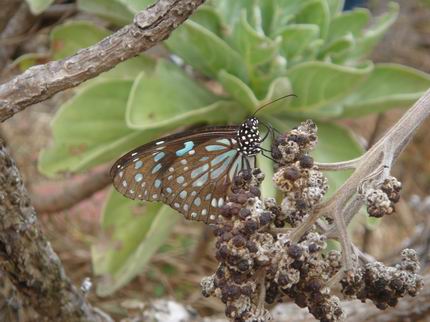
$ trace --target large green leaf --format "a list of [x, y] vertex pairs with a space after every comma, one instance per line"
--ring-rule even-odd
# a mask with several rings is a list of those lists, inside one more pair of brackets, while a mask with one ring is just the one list
[[156, 138], [167, 129], [163, 128], [146, 131], [138, 131], [127, 128], [124, 118], [126, 104], [132, 84], [129, 80], [108, 80], [101, 82], [95, 83], [85, 88], [61, 107], [52, 124], [52, 129], [54, 140], [53, 145], [43, 150], [39, 157], [39, 170], [47, 176], [53, 176], [59, 172], [72, 171], [78, 171], [90, 168], [95, 165], [109, 161], [132, 148]]
[[220, 37], [222, 32], [222, 20], [220, 16], [216, 10], [212, 7], [208, 6], [202, 6], [189, 18], [193, 21], [199, 24], [213, 33]]
[[378, 64], [366, 82], [345, 101], [343, 117], [348, 117], [359, 116], [370, 113], [382, 112], [392, 108], [401, 108], [410, 107], [430, 86], [430, 75], [415, 69], [401, 65], [393, 64]]
[[344, 0], [327, 0], [328, 5], [331, 16], [334, 17], [339, 14], [342, 10], [344, 6]]
[[317, 25], [309, 24], [291, 24], [282, 29], [280, 34], [282, 38], [282, 49], [284, 54], [288, 60], [292, 60], [302, 53], [305, 49], [310, 43], [318, 38], [319, 32], [319, 28]]
[[354, 51], [351, 54], [349, 58], [352, 61], [366, 57], [373, 49], [383, 36], [388, 29], [395, 21], [398, 15], [399, 8], [398, 4], [391, 2], [389, 7], [389, 11], [385, 14], [378, 18], [376, 22], [372, 27], [367, 30], [363, 36], [357, 39], [357, 44]]
[[287, 76], [291, 82], [293, 87], [293, 91], [298, 97], [292, 101], [293, 111], [318, 109], [335, 102], [343, 98], [349, 94], [361, 84], [367, 77], [372, 70], [373, 66], [371, 65], [364, 66], [363, 68], [355, 68], [337, 65], [321, 62], [308, 62], [296, 66], [287, 71]]
[[330, 20], [330, 10], [326, 1], [327, 0], [315, 0], [310, 2], [306, 5], [299, 11], [295, 17], [295, 22], [299, 24], [314, 24], [318, 25], [320, 32], [320, 37], [325, 38], [327, 34]]
[[144, 270], [154, 253], [164, 244], [180, 217], [169, 207], [154, 203], [140, 204], [124, 197], [112, 189], [104, 209], [102, 224], [106, 237], [92, 247], [93, 268], [96, 274], [104, 276], [97, 288], [97, 295], [106, 296], [111, 294], [126, 284], [133, 278]]
[[99, 16], [119, 26], [124, 25], [130, 23], [133, 19], [133, 13], [123, 4], [117, 0], [78, 0], [78, 8], [83, 11], [87, 11], [88, 12]]
[[179, 28], [175, 30], [166, 42], [168, 48], [185, 60], [185, 62], [205, 74], [215, 79], [218, 72], [223, 69], [246, 81], [247, 79], [247, 72], [242, 58], [237, 51], [233, 50], [227, 43], [211, 31], [192, 21], [187, 21]]
[[259, 32], [252, 27], [248, 22], [246, 13], [242, 12], [240, 20], [236, 23], [234, 31], [229, 42], [231, 46], [239, 52], [246, 65], [248, 70], [273, 60], [277, 52], [279, 46], [279, 42], [266, 37], [261, 31]]
[[230, 74], [224, 70], [221, 70], [218, 75], [218, 80], [222, 85], [224, 89], [229, 95], [252, 113], [258, 105], [258, 101], [253, 92], [251, 88], [240, 79], [234, 75]]
[[[242, 115], [243, 113], [237, 107], [235, 112], [233, 103], [224, 101], [196, 83], [183, 72], [180, 68], [173, 64], [165, 61], [160, 61], [154, 73], [148, 76], [146, 73], [141, 73], [136, 79], [133, 85], [127, 107], [126, 117], [126, 121], [129, 127], [139, 129], [150, 129], [167, 125], [176, 127], [202, 121], [211, 123], [216, 122], [226, 123], [234, 114]], [[225, 111], [233, 108], [230, 113], [225, 113]]]
[[[55, 0], [26, 0], [32, 14], [37, 15], [41, 13], [49, 7], [54, 1]], [[10, 1], [12, 0], [8, 0]]]
[[84, 21], [70, 21], [54, 28], [53, 29], [50, 35], [52, 52], [53, 52], [53, 59], [58, 60], [74, 54], [79, 50], [83, 48], [86, 48], [96, 43], [110, 34], [109, 30], [99, 27], [92, 23]]
[[359, 36], [363, 33], [364, 29], [368, 23], [370, 18], [370, 14], [368, 10], [363, 8], [357, 8], [352, 11], [348, 11], [341, 14], [335, 17], [331, 20], [329, 29], [328, 38], [328, 42], [344, 36], [348, 34], [351, 34], [355, 36]]

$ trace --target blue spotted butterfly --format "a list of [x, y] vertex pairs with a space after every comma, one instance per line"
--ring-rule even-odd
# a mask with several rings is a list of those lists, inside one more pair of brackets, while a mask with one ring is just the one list
[[226, 199], [229, 188], [235, 175], [245, 168], [255, 167], [255, 156], [262, 151], [261, 143], [265, 138], [261, 138], [259, 134], [259, 120], [254, 117], [255, 113], [239, 126], [219, 126], [193, 130], [167, 136], [141, 146], [121, 157], [112, 167], [111, 174], [115, 188], [127, 198], [151, 201], [161, 201], [181, 213], [188, 219], [211, 223], [215, 222]]

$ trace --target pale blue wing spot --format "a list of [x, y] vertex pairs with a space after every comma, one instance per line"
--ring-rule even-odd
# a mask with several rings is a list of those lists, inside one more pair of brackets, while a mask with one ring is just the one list
[[176, 155], [179, 157], [180, 157], [184, 155], [191, 150], [194, 146], [194, 142], [190, 141], [186, 141], [188, 142], [184, 142], [184, 148], [180, 149], [181, 150], [176, 151]]
[[188, 191], [184, 190], [182, 191], [181, 191], [180, 195], [179, 193], [180, 198], [185, 199], [187, 196], [187, 192]]
[[211, 165], [214, 166], [219, 163], [223, 161], [227, 158], [231, 158], [235, 156], [237, 153], [237, 151], [235, 150], [231, 150], [229, 151], [219, 155], [216, 157], [211, 161]]
[[227, 145], [228, 146], [230, 145], [230, 141], [229, 140], [224, 138], [225, 139], [220, 139], [216, 141], [216, 142]]
[[192, 218], [196, 218], [197, 217], [197, 213], [196, 212], [192, 212], [191, 215]]
[[194, 169], [191, 173], [191, 178], [195, 178], [195, 177], [199, 176], [205, 172], [209, 169], [209, 165], [208, 164], [204, 164], [204, 165], [198, 168]]
[[193, 182], [192, 186], [195, 187], [199, 187], [203, 186], [207, 181], [208, 179], [208, 175], [207, 173], [205, 174], [199, 178], [194, 182]]
[[201, 160], [198, 160], [203, 162], [208, 160], [210, 158], [206, 156], [199, 159]]
[[222, 150], [226, 149], [226, 147], [221, 145], [209, 145], [205, 146], [205, 149], [209, 152]]
[[211, 202], [212, 207], [216, 208], [217, 206], [217, 199], [215, 198], [213, 198]]
[[183, 207], [184, 210], [187, 211], [189, 210], [189, 205], [188, 204], [184, 204]]
[[138, 182], [142, 181], [143, 177], [144, 176], [140, 173], [139, 173], [135, 175], [134, 178], [136, 182]]
[[203, 209], [201, 212], [202, 215], [205, 216], [206, 216], [208, 212], [207, 209]]
[[154, 185], [157, 189], [158, 188], [161, 186], [161, 180], [160, 179], [156, 179], [154, 183]]
[[184, 183], [184, 179], [185, 180], [183, 176], [180, 176], [176, 179], [177, 183], [181, 184]]
[[168, 194], [172, 193], [172, 190], [169, 186], [168, 188], [167, 186], [166, 191]]
[[201, 199], [202, 198], [198, 197], [194, 200], [194, 205], [198, 207], [201, 205]]
[[191, 194], [191, 196], [194, 196], [192, 197], [196, 196], [197, 192], [196, 191], [192, 191]]
[[215, 179], [219, 177], [220, 175], [226, 171], [228, 166], [230, 162], [230, 158], [229, 158], [225, 160], [223, 164], [216, 169], [212, 171], [210, 175], [211, 179]]
[[174, 207], [179, 208], [180, 206], [180, 204], [178, 203], [174, 203]]
[[210, 193], [208, 193], [205, 198], [206, 201], [210, 200], [212, 196], [212, 194]]
[[161, 152], [157, 153], [154, 157], [154, 161], [157, 162], [161, 160], [165, 155], [165, 154], [164, 152]]
[[159, 171], [162, 167], [162, 166], [161, 164], [157, 164], [152, 170], [152, 174], [154, 174]]
[[143, 166], [143, 162], [139, 160], [137, 162], [136, 161], [134, 166], [136, 170], [137, 169], [138, 169], [142, 167]]

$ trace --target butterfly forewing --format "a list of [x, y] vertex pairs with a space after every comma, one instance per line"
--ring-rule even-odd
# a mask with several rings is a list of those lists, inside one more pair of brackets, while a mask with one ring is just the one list
[[116, 189], [128, 198], [153, 201], [162, 201], [181, 213], [187, 218], [207, 222], [215, 221], [224, 202], [232, 179], [243, 167], [244, 157], [237, 149], [237, 143], [235, 139], [237, 127], [217, 127], [169, 136], [142, 146], [119, 159], [113, 167], [111, 173], [114, 178], [114, 185]]

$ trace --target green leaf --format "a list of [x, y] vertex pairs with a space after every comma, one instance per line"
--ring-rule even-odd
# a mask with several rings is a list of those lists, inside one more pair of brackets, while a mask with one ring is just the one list
[[315, 24], [319, 26], [320, 34], [320, 38], [325, 38], [327, 34], [330, 20], [330, 14], [328, 5], [326, 0], [315, 0], [310, 2], [299, 11], [295, 18], [295, 22], [299, 24]]
[[319, 32], [318, 26], [311, 24], [291, 24], [282, 29], [280, 34], [282, 38], [282, 49], [284, 54], [288, 60], [292, 60], [301, 54], [309, 44], [313, 41], [317, 39]]
[[180, 216], [167, 206], [161, 206], [155, 203], [149, 203], [143, 206], [134, 201], [125, 198], [118, 193], [112, 190], [104, 209], [103, 220], [103, 226], [108, 236], [108, 240], [101, 241], [92, 248], [92, 253], [94, 270], [97, 275], [103, 275], [103, 279], [98, 283], [97, 292], [98, 296], [108, 296], [125, 285], [137, 275], [143, 272], [153, 255], [166, 241]]
[[275, 41], [265, 36], [263, 33], [256, 30], [248, 23], [246, 13], [242, 12], [240, 21], [236, 25], [232, 36], [229, 42], [231, 46], [237, 50], [241, 55], [249, 71], [257, 66], [267, 63], [275, 58], [279, 44], [279, 41]]
[[242, 11], [245, 10], [248, 12], [252, 12], [252, 9], [254, 5], [254, 0], [243, 0], [239, 1], [223, 0], [217, 0], [209, 2], [220, 14], [220, 16], [226, 26], [229, 27], [229, 32], [239, 19]]
[[291, 106], [293, 107], [292, 111], [305, 110], [307, 111], [321, 108], [327, 105], [332, 104], [345, 97], [360, 85], [367, 77], [374, 67], [370, 64], [361, 68], [355, 68], [320, 62], [308, 62], [293, 67], [287, 72], [287, 76], [290, 80], [293, 87], [293, 91], [298, 97], [291, 101]]
[[50, 35], [51, 45], [54, 60], [59, 60], [76, 53], [80, 49], [88, 47], [96, 43], [106, 37], [111, 33], [107, 30], [97, 26], [89, 22], [83, 21], [69, 21], [53, 29]]
[[224, 70], [221, 70], [218, 75], [218, 80], [221, 84], [226, 92], [234, 99], [238, 102], [250, 112], [252, 113], [258, 105], [258, 101], [253, 92], [243, 81], [234, 75], [230, 74]]
[[110, 161], [128, 150], [158, 137], [169, 129], [156, 129], [149, 131], [137, 131], [127, 128], [124, 118], [126, 104], [132, 84], [129, 80], [107, 80], [87, 86], [61, 107], [52, 124], [54, 142], [52, 146], [43, 150], [39, 157], [39, 171], [48, 176], [53, 176], [59, 172], [84, 170], [105, 162]]
[[117, 0], [78, 0], [78, 9], [97, 15], [119, 26], [125, 25], [129, 23], [133, 20], [133, 13], [124, 5]]
[[156, 2], [156, 0], [119, 0], [119, 2], [123, 4], [129, 11], [135, 14], [145, 9]]
[[370, 18], [370, 14], [368, 10], [363, 8], [357, 8], [352, 11], [348, 11], [341, 14], [337, 16], [332, 19], [330, 24], [328, 36], [328, 41], [332, 41], [348, 34], [351, 34], [356, 37], [362, 34], [364, 29], [368, 23]]
[[247, 80], [247, 73], [242, 57], [223, 40], [211, 31], [192, 21], [187, 21], [179, 28], [174, 31], [171, 36], [166, 42], [169, 49], [185, 60], [185, 62], [205, 74], [215, 79], [220, 69], [224, 69], [233, 75], [237, 76], [243, 80]]
[[[349, 131], [342, 127], [329, 123], [317, 122], [318, 130], [318, 145], [312, 154], [316, 162], [329, 163], [350, 160], [359, 156], [363, 153], [363, 149], [353, 137]], [[329, 180], [329, 189], [327, 196], [331, 195], [334, 191], [340, 187], [343, 182], [350, 176], [351, 171], [331, 171], [325, 173]]]
[[355, 43], [354, 38], [349, 34], [337, 39], [321, 50], [318, 57], [322, 60], [326, 58], [330, 58], [332, 62], [338, 62], [344, 59], [348, 54], [350, 50], [354, 47]]
[[343, 117], [351, 117], [364, 115], [370, 113], [376, 113], [385, 111], [392, 108], [406, 108], [411, 106], [430, 86], [430, 75], [415, 69], [401, 65], [393, 64], [378, 64], [366, 82], [349, 97], [344, 105], [344, 110]]
[[232, 114], [222, 113], [222, 109], [231, 108], [232, 104], [221, 100], [213, 94], [199, 85], [186, 75], [180, 68], [173, 64], [166, 61], [160, 61], [153, 75], [148, 75], [142, 72], [136, 79], [132, 88], [127, 106], [126, 121], [129, 127], [137, 129], [150, 129], [166, 125], [178, 127], [178, 126], [200, 121], [220, 122], [225, 123]]
[[38, 15], [40, 14], [48, 8], [54, 1], [55, 0], [26, 0], [32, 14], [34, 15]]
[[202, 6], [189, 18], [193, 21], [207, 29], [218, 36], [221, 36], [222, 30], [222, 20], [220, 16], [217, 11], [213, 8], [208, 6]]
[[344, 0], [327, 0], [329, 11], [332, 17], [334, 17], [341, 12], [344, 6]]
[[24, 71], [29, 68], [35, 65], [42, 64], [46, 63], [50, 61], [50, 55], [47, 53], [29, 53], [22, 55], [17, 58], [10, 67], [12, 69], [16, 67], [18, 67], [20, 71]]
[[365, 32], [364, 36], [357, 39], [356, 49], [352, 52], [350, 56], [350, 60], [355, 60], [360, 59], [367, 56], [373, 49], [383, 36], [388, 29], [395, 21], [398, 15], [399, 9], [398, 3], [391, 2], [389, 7], [389, 11], [384, 15], [378, 18], [376, 23], [370, 28]]

